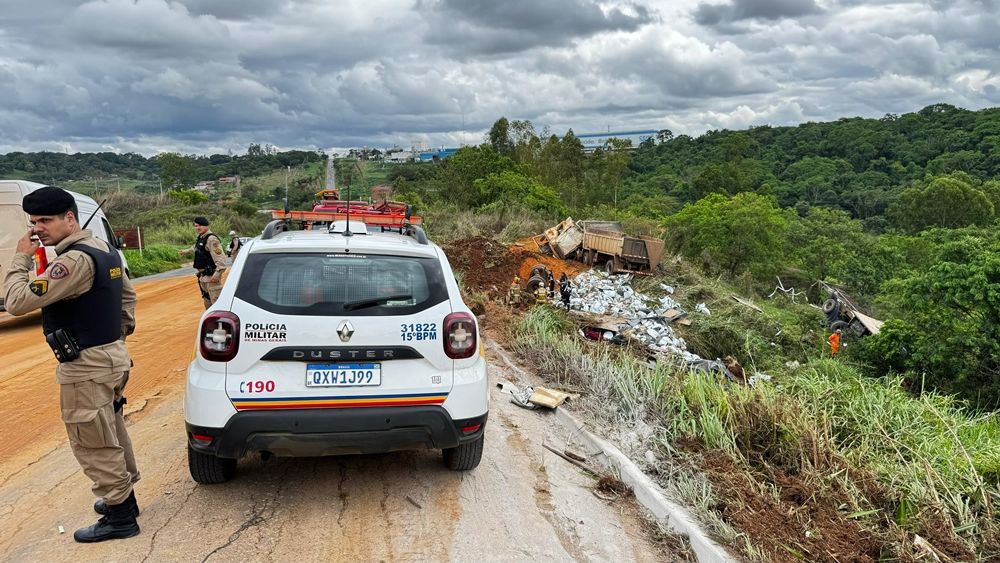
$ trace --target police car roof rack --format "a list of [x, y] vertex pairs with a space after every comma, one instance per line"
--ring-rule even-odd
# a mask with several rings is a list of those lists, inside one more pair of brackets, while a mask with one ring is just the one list
[[403, 232], [402, 234], [413, 237], [420, 245], [427, 245], [428, 241], [424, 230], [419, 226], [407, 224], [403, 228]]
[[264, 229], [261, 236], [261, 240], [268, 240], [279, 234], [288, 230], [288, 225], [286, 221], [280, 219], [276, 219], [268, 223]]

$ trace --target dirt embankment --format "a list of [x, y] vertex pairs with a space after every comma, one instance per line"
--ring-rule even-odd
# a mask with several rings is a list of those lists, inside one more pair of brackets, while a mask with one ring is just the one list
[[562, 260], [550, 254], [543, 253], [534, 239], [528, 238], [518, 241], [511, 246], [507, 246], [491, 238], [479, 236], [449, 243], [444, 249], [455, 269], [462, 272], [465, 286], [468, 290], [483, 293], [492, 298], [496, 298], [506, 294], [515, 275], [519, 277], [522, 283], [526, 282], [533, 268], [540, 264], [549, 268], [557, 280], [564, 272], [571, 278], [589, 268], [580, 262]]

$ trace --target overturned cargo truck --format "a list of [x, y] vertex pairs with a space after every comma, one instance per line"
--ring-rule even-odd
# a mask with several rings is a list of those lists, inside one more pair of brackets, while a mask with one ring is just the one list
[[646, 236], [634, 237], [625, 235], [616, 223], [582, 221], [577, 224], [583, 228], [582, 244], [577, 253], [578, 258], [586, 264], [593, 266], [603, 263], [605, 272], [610, 274], [631, 273], [646, 275], [652, 274], [658, 266], [664, 249], [664, 240]]

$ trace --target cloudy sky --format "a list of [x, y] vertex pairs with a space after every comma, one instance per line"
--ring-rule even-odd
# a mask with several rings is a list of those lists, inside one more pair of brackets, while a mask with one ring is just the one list
[[243, 152], [250, 141], [288, 148], [412, 145], [444, 146], [478, 142], [498, 116], [529, 120], [556, 133], [665, 128], [692, 135], [713, 129], [904, 113], [939, 101], [973, 109], [1000, 105], [1000, 0], [861, 1], [857, 0], [251, 0], [0, 0], [0, 150], [117, 151]]

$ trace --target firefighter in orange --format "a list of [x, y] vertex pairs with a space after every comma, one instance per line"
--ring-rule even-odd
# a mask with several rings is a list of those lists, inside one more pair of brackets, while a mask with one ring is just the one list
[[834, 333], [832, 333], [828, 339], [828, 342], [831, 348], [832, 358], [835, 358], [839, 352], [841, 347], [841, 337], [842, 333], [841, 329], [837, 329]]

